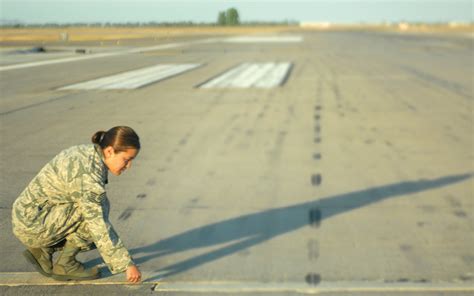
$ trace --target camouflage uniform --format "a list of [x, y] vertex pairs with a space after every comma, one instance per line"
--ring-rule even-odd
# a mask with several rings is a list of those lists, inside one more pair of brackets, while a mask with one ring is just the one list
[[47, 164], [30, 183], [13, 204], [12, 213], [13, 232], [19, 240], [27, 246], [33, 248], [47, 247], [52, 246], [66, 239], [83, 250], [89, 250], [96, 246], [112, 273], [124, 272], [133, 262], [129, 253], [114, 230], [108, 219], [110, 205], [105, 190], [108, 171], [104, 163], [103, 154], [99, 146], [90, 144], [71, 147], [62, 151]]

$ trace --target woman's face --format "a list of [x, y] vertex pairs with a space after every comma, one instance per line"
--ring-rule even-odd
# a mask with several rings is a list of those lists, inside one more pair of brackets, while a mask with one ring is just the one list
[[122, 172], [131, 167], [132, 161], [138, 155], [138, 150], [133, 148], [127, 149], [124, 151], [118, 152], [116, 153], [113, 147], [109, 146], [103, 150], [104, 154], [104, 161], [107, 167], [112, 174], [119, 176]]

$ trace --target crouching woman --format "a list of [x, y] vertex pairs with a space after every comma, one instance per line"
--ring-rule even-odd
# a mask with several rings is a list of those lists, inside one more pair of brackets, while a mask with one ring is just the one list
[[[110, 207], [105, 188], [107, 181], [108, 171], [115, 175], [119, 175], [130, 166], [140, 149], [139, 136], [129, 127], [119, 126], [106, 131], [96, 132], [92, 137], [92, 144], [74, 146], [62, 151], [44, 166], [15, 201], [12, 208], [12, 219], [13, 233], [27, 248], [23, 253], [27, 260], [43, 275], [58, 280], [92, 280], [100, 277], [98, 267], [86, 269], [83, 264], [76, 260], [76, 255], [80, 252], [97, 248], [104, 261], [113, 274], [126, 272], [128, 282], [139, 282], [142, 275], [110, 223], [108, 216]], [[52, 259], [55, 251], [60, 252], [54, 265]]]

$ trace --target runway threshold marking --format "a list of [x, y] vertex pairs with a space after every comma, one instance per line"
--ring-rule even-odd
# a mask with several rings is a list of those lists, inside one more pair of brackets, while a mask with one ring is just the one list
[[202, 64], [161, 64], [154, 66], [131, 71], [119, 74], [92, 80], [58, 88], [58, 90], [85, 90], [100, 89], [104, 90], [117, 89], [134, 89], [180, 74], [188, 71], [200, 66]]
[[271, 62], [267, 63], [244, 63], [202, 84], [197, 87], [206, 89], [209, 88], [271, 88], [281, 85], [287, 78], [291, 69], [292, 64], [288, 62], [284, 62], [276, 63]]

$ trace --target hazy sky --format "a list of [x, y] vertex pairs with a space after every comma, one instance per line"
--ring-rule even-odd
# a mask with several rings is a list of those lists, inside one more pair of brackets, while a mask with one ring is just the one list
[[233, 7], [238, 9], [242, 21], [281, 21], [285, 20], [354, 23], [362, 22], [405, 21], [443, 22], [450, 21], [473, 21], [474, 10], [473, 5], [474, 0], [295, 0], [239, 0], [174, 0], [48, 0], [0, 0], [0, 12], [2, 20], [27, 22], [32, 23], [57, 22], [147, 22], [151, 21], [162, 22], [188, 21], [199, 22], [216, 22], [218, 12]]

